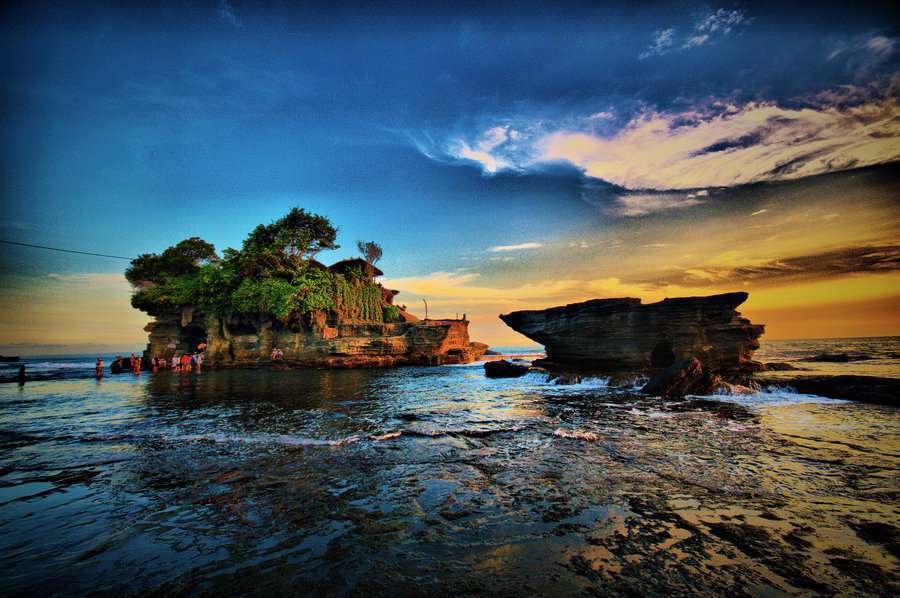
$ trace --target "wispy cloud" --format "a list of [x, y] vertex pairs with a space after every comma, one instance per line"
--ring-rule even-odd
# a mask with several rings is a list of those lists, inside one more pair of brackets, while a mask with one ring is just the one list
[[732, 10], [720, 8], [697, 20], [688, 34], [679, 37], [675, 26], [654, 32], [650, 45], [638, 57], [642, 60], [652, 57], [705, 45], [715, 39], [727, 36], [738, 29], [749, 25], [753, 22], [753, 17], [748, 17], [744, 11], [736, 9]]
[[524, 250], [537, 249], [543, 247], [543, 244], [535, 242], [524, 242], [524, 243], [509, 245], [503, 245], [493, 246], [487, 249], [490, 252], [504, 252]]
[[645, 59], [655, 55], [661, 55], [667, 53], [672, 49], [675, 42], [675, 28], [668, 28], [654, 32], [653, 37], [653, 41], [647, 49], [639, 55], [639, 59]]
[[226, 23], [237, 29], [243, 27], [243, 24], [237, 15], [233, 7], [228, 0], [220, 0], [217, 11], [218, 16]]
[[899, 44], [897, 37], [889, 37], [879, 34], [866, 34], [851, 39], [838, 41], [826, 58], [826, 62], [835, 62], [842, 61], [846, 69], [858, 79], [864, 79], [869, 77], [883, 65], [895, 58]]
[[768, 209], [760, 209], [750, 214], [751, 217], [754, 217], [765, 213], [768, 212]]
[[484, 174], [494, 174], [499, 170], [509, 168], [513, 166], [512, 162], [500, 157], [496, 149], [518, 135], [516, 131], [503, 126], [496, 126], [485, 131], [471, 146], [464, 140], [459, 140], [453, 144], [450, 150], [451, 155], [461, 159], [470, 160], [481, 164]]
[[813, 254], [794, 256], [760, 262], [756, 264], [743, 263], [739, 256], [732, 256], [736, 264], [726, 267], [714, 264], [682, 269], [676, 277], [665, 277], [665, 284], [672, 284], [689, 286], [710, 283], [727, 283], [822, 279], [847, 274], [884, 273], [900, 271], [900, 245], [870, 246], [850, 247]]
[[611, 207], [606, 211], [615, 215], [626, 217], [642, 216], [653, 213], [687, 208], [705, 203], [701, 197], [706, 197], [706, 192], [702, 196], [697, 193], [637, 193], [633, 194], [623, 194], [616, 197]]

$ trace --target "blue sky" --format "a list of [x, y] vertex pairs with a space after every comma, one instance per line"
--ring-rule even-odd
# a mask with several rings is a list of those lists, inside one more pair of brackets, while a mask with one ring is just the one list
[[[186, 236], [199, 235], [222, 247], [237, 244], [255, 224], [272, 220], [296, 204], [328, 216], [341, 228], [339, 258], [351, 253], [357, 239], [376, 239], [386, 247], [382, 268], [393, 278], [426, 277], [479, 263], [471, 273], [512, 286], [541, 247], [576, 245], [605, 232], [640, 228], [661, 215], [678, 222], [687, 213], [702, 221], [730, 189], [761, 182], [808, 178], [898, 159], [898, 23], [890, 3], [753, 4], [747, 3], [574, 3], [402, 5], [228, 2], [28, 3], [3, 9], [1, 46], [4, 111], [1, 238], [124, 255], [160, 250]], [[0, 263], [4, 285], [24, 289], [56, 276], [120, 273], [125, 263], [9, 249]], [[889, 209], [895, 197], [883, 198], [879, 209]]]

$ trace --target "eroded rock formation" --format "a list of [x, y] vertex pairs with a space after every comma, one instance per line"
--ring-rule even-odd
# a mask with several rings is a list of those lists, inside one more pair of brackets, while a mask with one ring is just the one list
[[153, 355], [169, 358], [174, 354], [195, 351], [199, 343], [206, 343], [204, 364], [212, 366], [250, 366], [270, 363], [272, 350], [277, 348], [283, 351], [283, 358], [277, 361], [290, 365], [313, 367], [382, 367], [404, 365], [432, 365], [466, 363], [480, 357], [487, 348], [485, 344], [469, 342], [467, 320], [426, 320], [381, 323], [349, 320], [330, 321], [328, 312], [315, 313], [301, 322], [285, 323], [270, 317], [225, 319], [185, 309], [179, 312], [157, 316], [145, 329], [149, 334], [149, 342], [144, 355], [146, 364]]
[[614, 372], [667, 368], [678, 361], [696, 357], [709, 374], [748, 372], [760, 370], [761, 365], [752, 360], [752, 353], [759, 348], [759, 339], [765, 326], [753, 324], [735, 310], [749, 297], [744, 291], [704, 297], [675, 298], [645, 305], [637, 298], [599, 299], [541, 310], [517, 311], [499, 317], [515, 330], [545, 346], [547, 358], [534, 364], [551, 368]]

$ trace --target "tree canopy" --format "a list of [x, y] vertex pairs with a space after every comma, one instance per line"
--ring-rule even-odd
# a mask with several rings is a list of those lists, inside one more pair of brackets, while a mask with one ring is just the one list
[[131, 262], [130, 266], [125, 273], [126, 279], [133, 285], [161, 282], [165, 277], [182, 276], [196, 273], [203, 264], [218, 261], [215, 246], [197, 237], [191, 237], [180, 242], [174, 246], [168, 248], [160, 254], [143, 254]]
[[374, 241], [370, 241], [366, 242], [362, 241], [357, 241], [357, 247], [360, 253], [368, 263], [373, 265], [380, 260], [383, 254], [383, 251], [380, 245]]
[[260, 224], [250, 233], [243, 243], [242, 248], [235, 256], [239, 261], [241, 271], [245, 276], [255, 278], [280, 278], [288, 280], [321, 250], [340, 248], [335, 242], [337, 230], [326, 217], [307, 212], [301, 208], [293, 208], [283, 217], [268, 225]]
[[[253, 229], [244, 241], [240, 250], [225, 248], [221, 258], [216, 254], [214, 246], [196, 237], [186, 239], [158, 254], [144, 254], [133, 260], [125, 276], [135, 288], [131, 305], [155, 316], [190, 304], [215, 315], [252, 314], [268, 314], [286, 322], [297, 315], [317, 310], [340, 309], [347, 317], [372, 321], [395, 321], [398, 316], [391, 309], [383, 310], [381, 288], [367, 278], [333, 272], [311, 265], [311, 260], [321, 250], [338, 248], [336, 241], [337, 230], [326, 217], [295, 208], [269, 225], [260, 225]], [[367, 260], [378, 260], [382, 249], [373, 242], [360, 245], [368, 250]]]

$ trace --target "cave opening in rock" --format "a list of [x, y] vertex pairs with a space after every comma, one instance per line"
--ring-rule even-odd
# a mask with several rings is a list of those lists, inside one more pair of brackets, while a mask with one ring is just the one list
[[666, 368], [672, 365], [675, 360], [672, 343], [666, 339], [658, 343], [651, 352], [651, 367], [656, 368]]
[[205, 328], [199, 326], [191, 325], [182, 328], [179, 334], [179, 350], [186, 352], [193, 352], [197, 350], [199, 344], [207, 342], [207, 334]]

